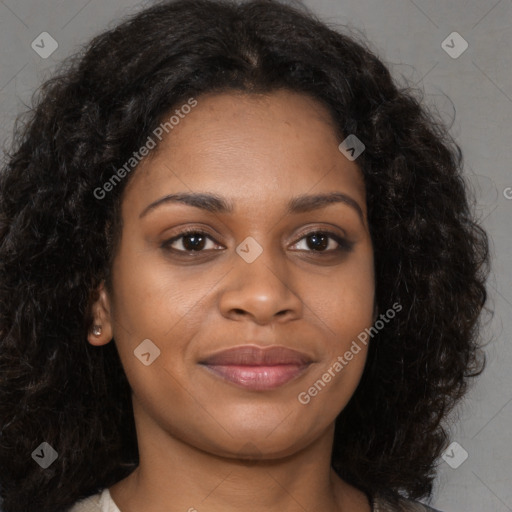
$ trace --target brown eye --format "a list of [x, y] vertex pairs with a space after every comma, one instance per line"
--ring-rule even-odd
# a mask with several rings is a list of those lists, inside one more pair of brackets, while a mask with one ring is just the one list
[[[186, 253], [189, 252], [203, 252], [204, 249], [210, 250], [206, 246], [208, 241], [214, 242], [214, 240], [205, 232], [197, 230], [187, 230], [166, 241], [162, 245], [162, 247], [173, 251]], [[175, 245], [178, 247], [171, 247]]]
[[304, 250], [308, 252], [326, 253], [331, 254], [338, 251], [350, 251], [353, 247], [354, 244], [334, 233], [327, 231], [320, 231], [316, 230], [306, 234], [301, 238], [299, 242], [305, 240], [306, 248], [298, 249], [299, 250]]
[[[302, 243], [306, 245], [296, 250], [314, 253], [321, 255], [331, 255], [337, 252], [347, 252], [352, 250], [354, 244], [333, 232], [316, 230], [303, 235], [299, 241], [295, 245]], [[195, 229], [188, 229], [180, 233], [162, 244], [161, 248], [177, 253], [182, 253], [186, 255], [193, 253], [199, 253], [211, 250], [215, 250], [216, 242], [209, 234], [203, 231]], [[208, 242], [212, 242], [213, 246], [208, 247]]]

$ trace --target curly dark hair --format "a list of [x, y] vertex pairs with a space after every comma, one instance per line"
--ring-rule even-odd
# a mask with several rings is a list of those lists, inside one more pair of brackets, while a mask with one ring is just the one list
[[[91, 306], [95, 290], [104, 279], [110, 287], [110, 271], [122, 228], [120, 213], [122, 193], [136, 169], [100, 201], [94, 193], [148, 138], [173, 107], [204, 93], [235, 91], [263, 93], [286, 89], [307, 94], [328, 107], [341, 138], [354, 133], [367, 146], [357, 161], [365, 179], [369, 222], [375, 256], [376, 302], [382, 312], [398, 301], [404, 310], [372, 339], [363, 376], [353, 397], [337, 418], [331, 465], [343, 479], [369, 494], [380, 493], [392, 500], [431, 497], [439, 455], [448, 443], [448, 414], [468, 389], [469, 379], [481, 373], [486, 363], [480, 339], [489, 265], [488, 237], [474, 217], [468, 186], [462, 175], [463, 155], [439, 115], [424, 105], [421, 91], [409, 85], [400, 86], [363, 37], [349, 36], [328, 25], [305, 8], [268, 0], [239, 3], [232, 0], [182, 0], [161, 2], [138, 13], [95, 38], [78, 53], [67, 58], [33, 98], [32, 108], [18, 118], [0, 175], [0, 481], [4, 512], [58, 512], [128, 476], [139, 463], [130, 389], [114, 343], [94, 348], [86, 340], [92, 321]], [[56, 449], [59, 459], [43, 471], [30, 455], [44, 440]]]

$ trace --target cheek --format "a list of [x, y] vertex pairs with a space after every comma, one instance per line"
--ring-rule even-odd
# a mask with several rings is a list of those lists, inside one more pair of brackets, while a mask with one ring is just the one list
[[375, 288], [373, 264], [373, 259], [371, 251], [361, 253], [329, 280], [328, 289], [311, 288], [309, 296], [315, 307], [315, 313], [326, 334], [324, 349], [325, 358], [308, 383], [299, 402], [304, 403], [310, 401], [315, 414], [325, 415], [331, 418], [344, 408], [355, 391], [364, 370], [368, 350], [369, 340], [365, 330], [372, 326], [373, 320]]
[[297, 396], [297, 401], [305, 407], [304, 413], [323, 419], [327, 422], [332, 421], [345, 407], [353, 395], [359, 383], [365, 367], [370, 339], [366, 330], [372, 327], [374, 299], [374, 283], [372, 267], [359, 274], [348, 274], [332, 283], [329, 294], [318, 294], [318, 301], [321, 305], [317, 310], [317, 315], [320, 319], [319, 324], [323, 324], [323, 330], [326, 334], [323, 360]]
[[202, 287], [193, 285], [196, 281], [192, 279], [184, 282], [182, 277], [170, 268], [158, 251], [143, 249], [133, 236], [131, 240], [127, 238], [120, 246], [118, 254], [114, 263], [113, 278], [115, 314], [115, 320], [127, 327], [130, 332], [139, 336], [161, 338], [170, 332], [178, 321], [187, 314], [202, 297]]
[[315, 313], [321, 321], [323, 321], [342, 348], [349, 338], [356, 336], [366, 328], [372, 326], [374, 308], [375, 290], [375, 282], [372, 256], [368, 251], [353, 258], [350, 264], [340, 267], [339, 271], [332, 274], [328, 280], [323, 279], [319, 287], [319, 281], [311, 280], [305, 293], [308, 303], [314, 306]]
[[[144, 393], [164, 387], [163, 396], [171, 395], [180, 397], [179, 386], [175, 380], [185, 379], [183, 365], [178, 363], [186, 358], [187, 347], [200, 326], [200, 319], [198, 313], [205, 298], [205, 293], [214, 283], [205, 282], [198, 272], [198, 278], [188, 276], [183, 272], [172, 270], [167, 261], [158, 252], [141, 249], [135, 241], [125, 240], [121, 246], [114, 263], [113, 280], [114, 295], [113, 308], [114, 336], [123, 367], [133, 389], [143, 398]], [[151, 354], [147, 359], [154, 361], [147, 366], [135, 356], [147, 353], [147, 346]]]

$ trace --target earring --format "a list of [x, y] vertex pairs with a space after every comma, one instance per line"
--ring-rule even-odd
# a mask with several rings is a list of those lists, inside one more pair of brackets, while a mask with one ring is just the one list
[[100, 325], [97, 325], [93, 326], [93, 334], [96, 336], [100, 336], [102, 331], [102, 327]]

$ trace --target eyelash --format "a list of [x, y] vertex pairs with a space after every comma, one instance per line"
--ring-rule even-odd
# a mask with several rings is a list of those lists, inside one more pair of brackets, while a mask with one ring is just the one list
[[[341, 237], [337, 234], [331, 231], [323, 229], [316, 229], [302, 234], [301, 236], [295, 244], [314, 234], [324, 234], [338, 243], [338, 247], [335, 249], [321, 251], [307, 250], [305, 251], [322, 256], [332, 256], [333, 253], [342, 252], [349, 252], [352, 250], [354, 243]], [[188, 256], [197, 253], [197, 254], [208, 251], [204, 249], [196, 251], [177, 250], [170, 247], [174, 242], [191, 234], [200, 235], [204, 236], [214, 242], [217, 243], [208, 233], [197, 228], [186, 228], [178, 234], [162, 243], [161, 248], [173, 253]]]

